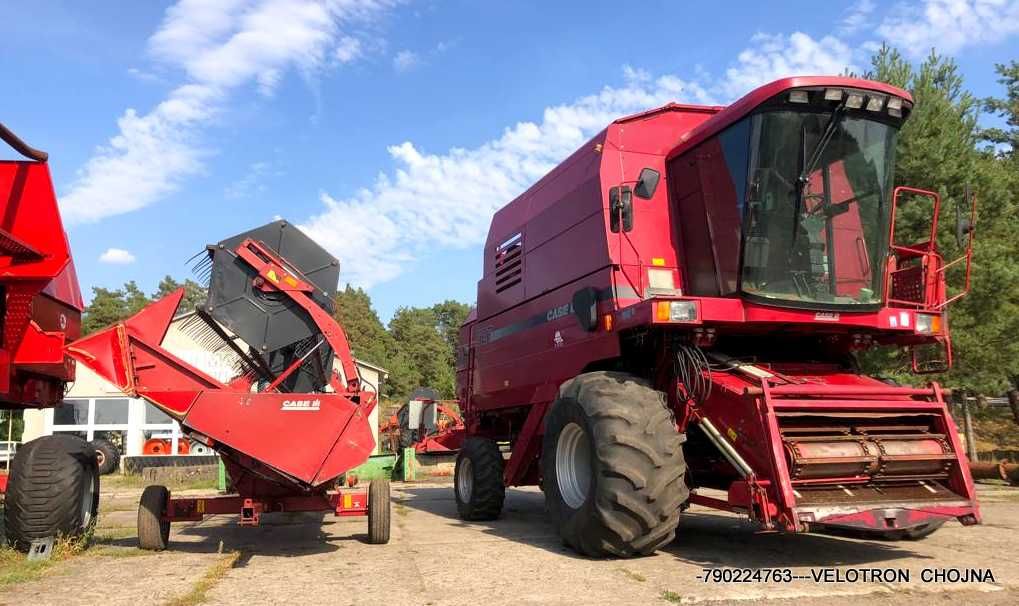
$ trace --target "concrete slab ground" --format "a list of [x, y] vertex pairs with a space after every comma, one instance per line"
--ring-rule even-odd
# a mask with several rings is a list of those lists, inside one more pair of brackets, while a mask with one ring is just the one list
[[[134, 548], [135, 490], [105, 495], [97, 548], [61, 564], [38, 580], [0, 589], [0, 605], [175, 603], [417, 605], [586, 604], [751, 603], [821, 605], [880, 603], [1019, 604], [1019, 488], [980, 487], [985, 525], [966, 529], [953, 522], [924, 541], [891, 543], [818, 535], [761, 534], [735, 516], [694, 507], [683, 518], [677, 540], [655, 556], [630, 560], [593, 560], [577, 556], [562, 545], [554, 529], [544, 521], [543, 496], [537, 489], [509, 490], [503, 518], [491, 523], [468, 523], [458, 520], [449, 483], [393, 484], [392, 540], [384, 546], [366, 544], [366, 519], [306, 514], [266, 514], [260, 528], [238, 528], [231, 517], [216, 516], [199, 523], [174, 525], [170, 551], [153, 555]], [[704, 568], [790, 569], [793, 575], [841, 575], [836, 582], [815, 582], [812, 578], [782, 582], [715, 583], [703, 581]], [[933, 582], [923, 570], [991, 570], [994, 582]], [[899, 577], [909, 572], [909, 581], [852, 579], [866, 569], [892, 570]], [[209, 574], [229, 558], [226, 574]]]

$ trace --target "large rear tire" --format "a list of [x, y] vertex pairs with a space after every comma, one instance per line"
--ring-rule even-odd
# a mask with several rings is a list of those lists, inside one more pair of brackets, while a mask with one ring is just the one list
[[650, 554], [674, 539], [682, 505], [690, 494], [685, 481], [686, 468], [682, 447], [686, 437], [677, 431], [672, 413], [666, 405], [664, 394], [653, 389], [646, 381], [625, 373], [611, 372], [593, 372], [581, 375], [564, 384], [546, 420], [542, 457], [543, 485], [547, 509], [564, 542], [581, 554], [593, 557], [630, 557]]
[[462, 519], [470, 521], [485, 521], [499, 518], [505, 498], [505, 487], [503, 481], [503, 470], [504, 462], [498, 446], [493, 440], [480, 437], [468, 437], [457, 456], [454, 478], [454, 489], [458, 512]]
[[38, 438], [27, 443], [16, 454], [12, 464], [5, 502], [5, 526], [8, 543], [20, 551], [27, 551], [33, 540], [59, 536], [77, 539], [89, 535], [97, 519], [100, 491], [95, 449], [85, 441], [75, 436], [58, 434]]
[[170, 529], [170, 522], [164, 519], [169, 501], [169, 491], [165, 486], [157, 485], [150, 485], [145, 488], [140, 499], [137, 520], [137, 531], [140, 548], [145, 550], [160, 551], [167, 549]]
[[390, 509], [391, 505], [389, 480], [377, 479], [369, 482], [368, 495], [368, 522], [369, 526], [368, 539], [369, 544], [387, 544], [390, 539]]

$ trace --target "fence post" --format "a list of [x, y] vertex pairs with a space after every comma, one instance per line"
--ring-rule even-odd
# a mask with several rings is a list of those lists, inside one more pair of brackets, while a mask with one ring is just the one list
[[218, 491], [223, 492], [227, 491], [227, 483], [225, 466], [221, 458], [217, 457], [218, 464], [217, 483], [217, 487]]
[[1010, 407], [1013, 415], [1013, 419], [1016, 424], [1019, 425], [1019, 390], [1013, 389], [1008, 392], [1007, 395]]
[[963, 400], [962, 402], [963, 412], [964, 432], [966, 441], [967, 453], [970, 462], [977, 462], [978, 458], [976, 444], [973, 429], [971, 414], [971, 409], [968, 396], [968, 390], [963, 390]]

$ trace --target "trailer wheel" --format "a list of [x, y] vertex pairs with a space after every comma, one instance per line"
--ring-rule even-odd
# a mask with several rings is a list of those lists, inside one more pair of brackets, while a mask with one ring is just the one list
[[454, 475], [454, 489], [459, 517], [465, 520], [472, 521], [494, 520], [500, 516], [505, 497], [505, 487], [503, 481], [503, 458], [498, 446], [493, 440], [480, 437], [469, 437], [465, 442], [458, 455]]
[[685, 482], [686, 468], [682, 446], [686, 436], [677, 431], [672, 413], [666, 405], [664, 394], [653, 389], [646, 381], [625, 373], [613, 372], [594, 372], [581, 375], [563, 385], [546, 421], [542, 455], [543, 485], [547, 509], [564, 542], [582, 554], [593, 557], [630, 557], [650, 554], [674, 539], [681, 507], [690, 494]]
[[97, 519], [100, 491], [95, 451], [87, 442], [75, 436], [58, 434], [38, 438], [27, 443], [17, 452], [12, 462], [5, 503], [5, 525], [8, 544], [25, 552], [33, 540], [59, 536], [74, 538], [88, 537]]
[[164, 486], [158, 485], [150, 485], [145, 488], [140, 499], [137, 520], [137, 531], [140, 549], [160, 551], [167, 549], [170, 527], [170, 522], [163, 519], [169, 502], [170, 491]]
[[369, 482], [368, 495], [368, 542], [372, 544], [387, 544], [390, 539], [390, 485], [388, 480], [382, 479], [376, 479]]
[[96, 439], [89, 443], [96, 450], [96, 458], [99, 475], [106, 475], [118, 469], [119, 465], [120, 456], [119, 452], [113, 443], [104, 439]]

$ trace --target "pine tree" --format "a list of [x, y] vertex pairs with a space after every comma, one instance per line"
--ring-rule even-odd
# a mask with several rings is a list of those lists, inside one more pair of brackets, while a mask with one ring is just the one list
[[[981, 106], [1006, 112], [1015, 107], [1017, 69], [1000, 68], [1009, 99], [980, 101], [968, 92], [954, 61], [933, 53], [916, 69], [890, 47], [883, 47], [873, 58], [869, 78], [884, 81], [911, 91], [916, 105], [900, 134], [896, 160], [896, 185], [910, 185], [938, 192], [942, 198], [938, 246], [947, 261], [963, 253], [953, 234], [956, 205], [965, 210], [967, 186], [978, 195], [979, 205], [970, 293], [949, 308], [955, 364], [951, 373], [937, 378], [950, 386], [964, 387], [983, 393], [999, 393], [1008, 386], [1009, 377], [1019, 374], [1019, 342], [1013, 336], [1019, 332], [1019, 240], [1016, 236], [1019, 183], [1012, 157], [980, 147], [983, 141], [1006, 143], [1016, 131], [982, 130], [977, 123]], [[904, 204], [896, 220], [897, 242], [924, 240], [929, 211], [919, 205]], [[926, 379], [908, 375], [908, 360], [888, 352], [880, 352], [865, 359], [869, 370], [894, 375], [901, 380], [919, 383]], [[950, 284], [961, 285], [964, 279], [961, 266], [947, 275]]]

